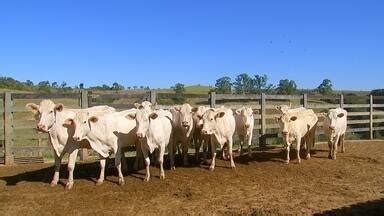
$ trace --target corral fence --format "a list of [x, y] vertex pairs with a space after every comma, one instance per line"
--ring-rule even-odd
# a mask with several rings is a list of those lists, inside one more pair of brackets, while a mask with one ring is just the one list
[[[15, 163], [33, 163], [53, 159], [52, 150], [49, 144], [47, 134], [35, 130], [36, 120], [34, 115], [24, 107], [28, 103], [38, 103], [43, 99], [51, 99], [56, 103], [61, 103], [70, 108], [85, 108], [100, 105], [108, 105], [120, 110], [132, 108], [135, 102], [150, 101], [158, 108], [169, 108], [173, 103], [174, 93], [158, 93], [154, 90], [149, 91], [115, 92], [94, 92], [83, 90], [78, 93], [60, 93], [50, 94], [16, 93], [5, 92], [0, 103], [0, 112], [4, 113], [0, 125], [3, 129], [0, 135], [0, 162], [9, 165]], [[275, 107], [282, 104], [292, 104], [292, 107], [304, 107], [313, 109], [317, 113], [325, 112], [331, 108], [342, 107], [348, 111], [348, 120], [347, 139], [376, 139], [381, 138], [384, 128], [384, 96], [365, 96], [343, 95], [329, 96], [307, 95], [278, 95], [256, 94], [239, 95], [229, 94], [218, 94], [212, 92], [208, 94], [185, 94], [186, 102], [194, 106], [204, 106], [217, 107], [224, 106], [236, 109], [246, 105], [259, 113], [255, 115], [254, 139], [252, 143], [263, 147], [282, 143], [278, 125], [275, 119], [278, 113]], [[317, 134], [317, 140], [324, 139], [322, 128], [322, 118], [320, 118]], [[80, 160], [86, 160], [93, 151], [85, 150], [80, 150]]]

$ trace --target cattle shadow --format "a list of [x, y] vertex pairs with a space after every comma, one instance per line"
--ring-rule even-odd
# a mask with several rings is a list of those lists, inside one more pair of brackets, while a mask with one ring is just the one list
[[349, 215], [363, 215], [368, 216], [372, 215], [373, 216], [380, 215], [384, 215], [384, 198], [381, 199], [364, 202], [359, 203], [344, 207], [336, 209], [334, 209], [319, 213], [313, 215], [320, 216], [328, 216]]

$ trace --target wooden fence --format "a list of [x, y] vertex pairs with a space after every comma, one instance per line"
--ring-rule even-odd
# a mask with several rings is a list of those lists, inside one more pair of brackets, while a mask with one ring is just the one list
[[[301, 95], [274, 95], [258, 94], [243, 95], [217, 94], [213, 92], [207, 94], [185, 94], [186, 101], [194, 106], [201, 105], [216, 107], [223, 105], [235, 109], [245, 105], [259, 112], [255, 116], [255, 136], [253, 144], [257, 143], [261, 146], [276, 144], [274, 140], [280, 137], [278, 130], [279, 126], [274, 119], [278, 114], [275, 108], [276, 105], [292, 103], [293, 108], [301, 106], [313, 109], [316, 113], [325, 112], [330, 108], [342, 107], [348, 110], [348, 133], [353, 134], [364, 134], [364, 138], [372, 139], [376, 138], [375, 133], [379, 135], [378, 131], [384, 131], [384, 109], [384, 96], [376, 96], [358, 97], [352, 96], [322, 97], [309, 95], [305, 94]], [[3, 162], [7, 165], [15, 163], [27, 163], [31, 162], [42, 161], [44, 156], [44, 152], [52, 152], [46, 134], [42, 134], [33, 129], [37, 121], [30, 117], [26, 117], [26, 113], [31, 113], [25, 109], [25, 103], [32, 102], [38, 103], [43, 99], [49, 98], [57, 102], [63, 102], [65, 106], [73, 108], [85, 108], [98, 105], [109, 105], [119, 110], [132, 108], [134, 103], [146, 100], [156, 104], [160, 108], [167, 108], [171, 106], [170, 101], [174, 94], [170, 93], [158, 93], [154, 90], [146, 92], [122, 93], [113, 92], [111, 93], [101, 93], [89, 92], [84, 90], [78, 93], [60, 94], [38, 94], [4, 93], [2, 103], [3, 110], [0, 109], [4, 116], [2, 124], [3, 128], [3, 132], [0, 136], [3, 141], [0, 149], [2, 153]], [[87, 149], [80, 151], [80, 160], [86, 160], [88, 155]], [[322, 134], [321, 126], [323, 122], [319, 122], [318, 136]], [[32, 130], [35, 133], [29, 134]], [[165, 102], [168, 104], [161, 104]]]

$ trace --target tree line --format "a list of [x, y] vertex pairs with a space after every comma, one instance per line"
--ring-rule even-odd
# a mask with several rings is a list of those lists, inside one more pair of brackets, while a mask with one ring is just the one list
[[[258, 94], [262, 93], [279, 94], [283, 94], [288, 95], [295, 94], [299, 92], [297, 84], [294, 80], [284, 79], [280, 80], [276, 86], [268, 82], [268, 78], [267, 75], [263, 74], [250, 75], [246, 73], [242, 73], [237, 75], [233, 83], [231, 77], [225, 76], [220, 78], [216, 80], [215, 87], [212, 91], [223, 94]], [[324, 79], [320, 85], [315, 89], [311, 90], [314, 92], [317, 92], [321, 94], [328, 95], [333, 93], [333, 85], [330, 79]]]

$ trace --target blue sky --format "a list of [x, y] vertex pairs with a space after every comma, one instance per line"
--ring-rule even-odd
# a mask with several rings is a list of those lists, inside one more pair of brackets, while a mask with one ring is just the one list
[[0, 2], [0, 76], [13, 76], [15, 79], [38, 81], [45, 80], [64, 82], [73, 85], [83, 82], [87, 85], [111, 84], [116, 81], [126, 86], [141, 85], [155, 87], [167, 87], [179, 82], [187, 84], [214, 84], [216, 79], [222, 76], [229, 76], [233, 78], [238, 74], [245, 72], [251, 74], [267, 74], [271, 83], [277, 84], [280, 79], [294, 79], [300, 88], [316, 88], [325, 77], [331, 79], [336, 89], [370, 90], [376, 88], [384, 88], [384, 1], [353, 1], [277, 0], [261, 1], [251, 0], [229, 1], [225, 0], [123, 1], [71, 1], [9, 0]]

